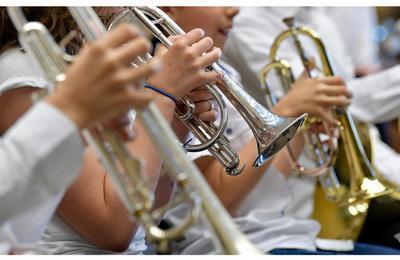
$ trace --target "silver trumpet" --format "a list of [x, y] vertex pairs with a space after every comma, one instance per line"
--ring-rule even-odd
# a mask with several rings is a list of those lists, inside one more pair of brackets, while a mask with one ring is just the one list
[[[223, 69], [219, 64], [215, 63], [208, 68], [215, 71], [221, 75], [223, 85], [219, 88], [242, 116], [249, 126], [255, 136], [257, 143], [258, 155], [252, 166], [257, 167], [263, 164], [280, 150], [288, 143], [301, 127], [307, 115], [305, 114], [297, 118], [286, 118], [277, 116], [258, 103], [240, 87], [240, 85], [231, 78]], [[180, 35], [185, 33], [170, 17], [157, 7], [132, 7], [132, 10], [138, 18], [164, 46], [168, 48], [173, 45], [168, 39], [168, 35]], [[167, 36], [161, 31], [159, 27], [168, 34]]]
[[[157, 243], [158, 247], [165, 248], [170, 240], [180, 236], [190, 224], [194, 222], [199, 214], [200, 204], [227, 254], [261, 254], [258, 250], [242, 235], [199, 171], [185, 155], [183, 148], [177, 143], [175, 135], [155, 105], [151, 104], [137, 114], [158, 147], [169, 173], [178, 183], [191, 210], [189, 214], [184, 218], [184, 225], [167, 230], [162, 230], [158, 228], [155, 221], [159, 216], [158, 212], [152, 212], [153, 201], [147, 199], [152, 197], [152, 193], [147, 188], [140, 170], [140, 163], [130, 155], [123, 142], [117, 136], [100, 125], [95, 125], [95, 130], [105, 134], [101, 136], [85, 130], [85, 136], [90, 144], [93, 145], [108, 173], [111, 177], [123, 201], [133, 217], [144, 225], [149, 240]], [[8, 7], [8, 13], [18, 31], [20, 43], [30, 55], [38, 64], [51, 83], [56, 83], [65, 79], [64, 72], [68, 66], [65, 53], [56, 43], [42, 23], [34, 22], [27, 22], [20, 8], [14, 7]], [[88, 7], [70, 7], [69, 9], [90, 42], [104, 35], [106, 31], [94, 11]]]
[[[221, 117], [219, 126], [217, 126], [211, 122], [205, 122], [199, 119], [195, 112], [195, 104], [185, 95], [181, 100], [186, 107], [186, 111], [181, 111], [178, 107], [176, 110], [175, 115], [191, 132], [200, 142], [200, 144], [186, 144], [185, 149], [190, 152], [199, 152], [207, 149], [219, 163], [223, 165], [227, 174], [232, 175], [238, 175], [243, 171], [245, 164], [240, 167], [240, 160], [239, 156], [236, 152], [230, 145], [228, 140], [224, 135], [228, 120], [228, 116], [226, 108], [226, 104], [223, 98], [216, 88], [212, 86], [206, 86], [214, 97], [219, 107]], [[123, 23], [129, 23], [134, 24], [137, 18], [131, 10], [127, 9], [112, 18], [108, 26], [108, 30], [110, 31], [114, 30], [117, 26]], [[152, 58], [150, 54], [138, 58], [133, 62], [135, 66], [146, 63]]]

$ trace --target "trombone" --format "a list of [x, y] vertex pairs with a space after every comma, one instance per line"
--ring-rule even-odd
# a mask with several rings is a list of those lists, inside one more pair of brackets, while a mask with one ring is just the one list
[[[133, 217], [144, 225], [149, 240], [156, 242], [160, 250], [167, 248], [169, 240], [180, 236], [194, 222], [202, 208], [215, 231], [222, 246], [227, 254], [261, 254], [240, 232], [201, 174], [191, 161], [186, 157], [182, 148], [176, 141], [176, 137], [170, 127], [154, 104], [150, 105], [144, 109], [138, 112], [140, 119], [148, 131], [155, 144], [159, 147], [160, 152], [169, 173], [175, 179], [185, 195], [186, 203], [193, 209], [185, 218], [183, 225], [167, 230], [160, 230], [154, 221], [159, 217], [157, 213], [150, 211], [153, 205], [152, 201], [147, 200], [147, 195], [151, 194], [144, 183], [140, 171], [140, 167], [130, 167], [136, 164], [137, 160], [131, 157], [123, 142], [110, 131], [100, 138], [88, 131], [84, 133], [89, 143], [93, 145], [108, 173], [111, 177], [123, 201]], [[64, 71], [67, 67], [66, 56], [51, 36], [47, 29], [40, 23], [27, 21], [20, 8], [14, 7], [6, 7], [9, 15], [17, 29], [21, 44], [28, 53], [38, 64], [50, 82], [55, 83], [62, 81], [65, 77]], [[86, 7], [70, 7], [68, 8], [90, 42], [105, 34], [105, 29], [93, 9]], [[108, 130], [97, 124], [95, 129], [102, 133]]]
[[[272, 157], [290, 141], [302, 125], [306, 117], [306, 114], [296, 118], [286, 118], [277, 116], [258, 103], [239, 86], [216, 62], [207, 69], [213, 70], [220, 74], [222, 79], [222, 86], [220, 87], [222, 92], [243, 117], [254, 134], [257, 144], [258, 155], [256, 159], [253, 163], [253, 167], [260, 166]], [[131, 9], [136, 16], [141, 22], [165, 47], [170, 48], [172, 44], [167, 37], [171, 35], [180, 35], [185, 33], [170, 17], [157, 7], [142, 7], [132, 7]]]
[[[369, 201], [374, 198], [390, 194], [394, 192], [394, 187], [390, 184], [378, 179], [378, 175], [370, 162], [362, 145], [362, 140], [351, 115], [346, 111], [337, 111], [337, 115], [339, 122], [338, 129], [340, 134], [338, 150], [332, 154], [337, 154], [336, 162], [325, 150], [315, 146], [315, 153], [320, 155], [329, 161], [327, 174], [334, 185], [331, 191], [335, 192], [327, 195], [335, 198], [335, 202], [339, 208], [338, 216], [343, 219], [342, 228], [348, 229], [343, 233], [350, 233], [348, 231], [359, 231], [369, 206]], [[282, 42], [288, 38], [292, 38], [295, 47], [308, 74], [312, 74], [309, 61], [306, 57], [305, 52], [298, 37], [300, 35], [307, 37], [311, 40], [318, 52], [322, 65], [322, 72], [324, 76], [333, 76], [334, 74], [324, 45], [319, 35], [314, 31], [308, 28], [302, 27], [294, 27], [294, 18], [284, 18], [284, 23], [290, 28], [281, 33], [275, 40], [271, 48], [270, 57], [271, 63], [280, 62], [277, 58], [277, 52]], [[336, 171], [342, 179], [344, 175], [349, 181], [348, 187], [338, 182]], [[264, 69], [261, 74], [261, 78], [265, 78], [269, 71]], [[332, 222], [328, 220], [325, 224], [329, 225]], [[287, 71], [280, 74], [287, 75]], [[369, 142], [369, 135], [366, 137]]]

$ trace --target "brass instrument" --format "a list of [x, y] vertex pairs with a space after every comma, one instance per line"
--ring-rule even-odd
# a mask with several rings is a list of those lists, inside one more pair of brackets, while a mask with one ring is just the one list
[[[320, 159], [326, 158], [334, 163], [335, 168], [329, 167], [328, 178], [324, 178], [332, 181], [330, 189], [331, 192], [327, 194], [327, 202], [321, 195], [321, 190], [317, 189], [317, 195], [315, 203], [314, 217], [321, 223], [322, 229], [320, 235], [321, 237], [343, 239], [343, 238], [352, 239], [357, 236], [365, 217], [371, 199], [393, 193], [394, 191], [393, 186], [386, 182], [377, 178], [377, 173], [371, 164], [362, 145], [361, 139], [355, 123], [351, 115], [346, 111], [337, 111], [337, 117], [339, 121], [338, 129], [340, 133], [338, 157], [335, 162], [331, 156], [326, 154], [326, 149], [318, 150], [318, 154], [322, 155]], [[270, 59], [272, 63], [280, 61], [276, 58], [278, 49], [282, 42], [287, 38], [291, 37], [298, 53], [305, 68], [309, 75], [311, 74], [310, 62], [306, 57], [305, 52], [298, 37], [300, 35], [307, 37], [312, 41], [318, 51], [322, 66], [322, 70], [323, 76], [333, 76], [334, 74], [329, 61], [328, 55], [320, 37], [315, 31], [304, 27], [294, 27], [294, 18], [287, 18], [283, 21], [288, 25], [289, 29], [281, 33], [275, 40], [271, 48]], [[343, 181], [345, 177], [348, 181], [347, 186]], [[334, 199], [329, 202], [329, 196]], [[283, 76], [288, 72], [281, 72]], [[339, 183], [337, 177], [341, 178]], [[323, 206], [324, 210], [319, 209]], [[322, 165], [320, 161], [318, 165]]]
[[[238, 175], [243, 171], [245, 164], [240, 168], [240, 157], [230, 145], [228, 140], [224, 134], [228, 120], [228, 116], [225, 102], [220, 93], [213, 86], [206, 86], [208, 90], [213, 96], [218, 104], [221, 117], [219, 126], [217, 126], [212, 122], [205, 122], [199, 119], [195, 112], [195, 104], [185, 95], [181, 100], [186, 107], [186, 111], [181, 111], [178, 107], [176, 110], [175, 115], [193, 134], [201, 143], [196, 145], [192, 144], [186, 144], [185, 149], [189, 152], [198, 152], [206, 149], [217, 159], [219, 163], [223, 165], [227, 174], [232, 175]], [[127, 9], [112, 18], [108, 26], [108, 31], [113, 30], [119, 25], [123, 23], [128, 23], [135, 24], [136, 17], [131, 10]], [[133, 62], [135, 66], [146, 63], [152, 58], [150, 54], [138, 58]]]
[[[170, 127], [154, 104], [152, 104], [138, 112], [140, 119], [158, 148], [171, 177], [177, 181], [184, 194], [187, 203], [192, 210], [183, 221], [183, 225], [167, 230], [160, 230], [154, 222], [160, 216], [155, 212], [150, 212], [153, 202], [146, 197], [152, 193], [147, 188], [139, 169], [135, 167], [129, 167], [137, 161], [131, 158], [125, 146], [111, 133], [107, 133], [101, 139], [87, 131], [84, 133], [90, 144], [94, 146], [106, 169], [111, 176], [124, 203], [134, 218], [143, 224], [147, 232], [148, 239], [157, 243], [161, 250], [166, 248], [169, 240], [181, 236], [187, 227], [197, 218], [201, 206], [214, 229], [224, 249], [226, 254], [261, 254], [258, 250], [241, 234], [222, 205], [201, 174], [191, 161], [187, 158], [183, 149], [176, 141], [176, 137]], [[63, 52], [55, 42], [48, 31], [40, 22], [28, 22], [19, 8], [15, 7], [8, 7], [8, 13], [18, 31], [21, 44], [29, 54], [37, 63], [52, 83], [57, 83], [65, 78], [64, 72], [67, 67]], [[88, 40], [92, 41], [104, 35], [106, 31], [94, 11], [88, 7], [68, 7]], [[96, 130], [101, 131], [106, 130], [97, 124]]]
[[[257, 143], [258, 154], [257, 159], [253, 162], [253, 167], [257, 167], [263, 164], [285, 146], [292, 138], [303, 124], [306, 114], [296, 118], [285, 118], [277, 116], [258, 103], [239, 86], [216, 62], [208, 68], [215, 71], [221, 75], [223, 86], [220, 86], [222, 92], [243, 117], [252, 131], [256, 139]], [[133, 12], [142, 23], [162, 44], [168, 48], [172, 47], [172, 43], [168, 40], [168, 36], [173, 35], [180, 35], [185, 33], [170, 17], [157, 7], [132, 7]]]

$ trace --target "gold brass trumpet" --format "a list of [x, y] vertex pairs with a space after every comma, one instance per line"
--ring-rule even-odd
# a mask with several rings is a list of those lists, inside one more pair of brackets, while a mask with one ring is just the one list
[[[258, 156], [252, 166], [257, 167], [263, 164], [285, 146], [291, 140], [303, 123], [307, 115], [303, 115], [297, 118], [285, 118], [277, 116], [258, 103], [239, 86], [216, 62], [208, 68], [215, 71], [221, 75], [223, 86], [220, 87], [222, 92], [243, 117], [252, 131], [257, 141]], [[169, 41], [168, 36], [173, 35], [180, 35], [185, 33], [170, 17], [157, 7], [131, 7], [133, 12], [142, 23], [165, 47], [170, 48], [173, 44]]]
[[[394, 191], [394, 187], [390, 184], [380, 180], [377, 177], [377, 173], [371, 164], [362, 145], [362, 140], [352, 117], [347, 111], [341, 111], [337, 110], [337, 117], [339, 121], [338, 129], [340, 133], [339, 145], [339, 149], [332, 154], [337, 154], [336, 162], [326, 151], [333, 148], [325, 149], [320, 149], [317, 145], [314, 153], [323, 155], [317, 159], [325, 159], [334, 163], [334, 167], [329, 167], [328, 171], [329, 179], [334, 181], [331, 188], [332, 193], [327, 195], [335, 198], [336, 208], [331, 210], [336, 210], [336, 217], [341, 218], [341, 230], [331, 231], [336, 235], [324, 234], [324, 228], [329, 228], [333, 211], [328, 212], [315, 209], [315, 217], [321, 222], [322, 228], [322, 237], [339, 238], [350, 238], [342, 234], [347, 234], [353, 231], [358, 232], [364, 220], [369, 204], [370, 199], [390, 194]], [[310, 61], [306, 57], [304, 49], [300, 42], [299, 35], [309, 38], [317, 49], [322, 66], [322, 70], [323, 76], [333, 76], [334, 74], [324, 45], [319, 35], [314, 31], [308, 28], [302, 27], [294, 27], [294, 19], [291, 17], [283, 20], [289, 29], [281, 33], [275, 40], [271, 48], [270, 59], [272, 63], [278, 62], [277, 56], [277, 52], [282, 42], [288, 38], [292, 38], [295, 47], [308, 74], [311, 75]], [[343, 177], [347, 178], [349, 185], [344, 185], [343, 181]], [[290, 79], [284, 79], [284, 81], [291, 82], [293, 77]], [[287, 72], [282, 72], [281, 75], [287, 75]], [[263, 77], [267, 74], [263, 69]]]

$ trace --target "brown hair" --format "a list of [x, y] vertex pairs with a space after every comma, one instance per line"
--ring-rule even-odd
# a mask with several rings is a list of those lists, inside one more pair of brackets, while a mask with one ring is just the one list
[[[56, 41], [59, 42], [71, 31], [78, 27], [66, 7], [23, 7], [23, 11], [28, 21], [36, 21], [42, 23], [50, 32]], [[8, 15], [5, 7], [0, 7], [0, 54], [11, 48], [19, 46], [18, 39], [18, 35], [16, 30]], [[74, 40], [69, 47], [75, 49], [82, 44], [80, 39], [74, 39]], [[111, 17], [102, 17], [103, 22]], [[95, 10], [100, 8], [98, 6]]]
[[[28, 8], [24, 7], [23, 11], [28, 21], [37, 21], [45, 25], [58, 43], [61, 39], [67, 35], [70, 31], [76, 28], [76, 24], [69, 13], [66, 7], [30, 7]], [[0, 54], [7, 50], [11, 48], [19, 46], [18, 41], [18, 35], [16, 30], [8, 15], [5, 7], [0, 7]]]

